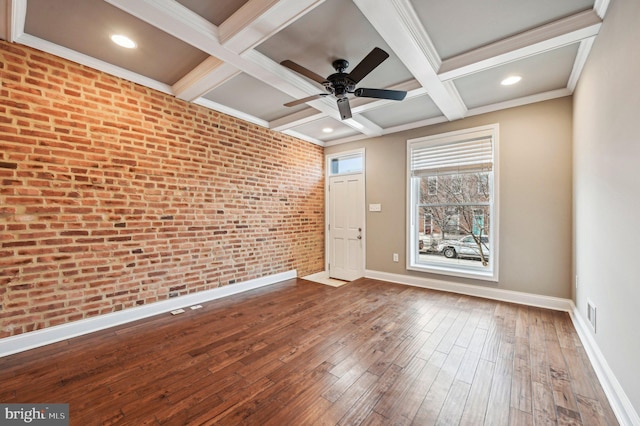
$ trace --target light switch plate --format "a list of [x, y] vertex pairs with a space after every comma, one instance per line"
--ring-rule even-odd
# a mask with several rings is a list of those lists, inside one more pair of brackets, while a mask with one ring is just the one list
[[381, 204], [369, 204], [369, 211], [372, 212], [380, 212], [381, 210]]

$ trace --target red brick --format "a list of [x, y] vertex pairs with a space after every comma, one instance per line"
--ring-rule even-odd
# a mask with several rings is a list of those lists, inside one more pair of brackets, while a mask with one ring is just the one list
[[0, 178], [7, 180], [0, 193], [0, 245], [0, 274], [12, 278], [1, 282], [0, 295], [13, 304], [4, 303], [2, 337], [167, 299], [170, 291], [189, 294], [293, 269], [302, 275], [324, 269], [323, 153], [322, 148], [122, 80], [26, 47], [0, 41], [0, 64], [5, 66], [0, 94], [0, 152], [7, 153], [0, 161], [17, 165], [13, 168], [0, 168]]

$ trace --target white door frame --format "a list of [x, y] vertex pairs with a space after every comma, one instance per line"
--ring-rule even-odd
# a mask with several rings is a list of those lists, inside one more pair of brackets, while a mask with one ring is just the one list
[[358, 154], [362, 156], [363, 164], [362, 172], [356, 173], [362, 175], [363, 183], [361, 199], [358, 204], [361, 209], [363, 225], [362, 230], [362, 266], [363, 275], [366, 268], [366, 211], [365, 207], [366, 203], [366, 165], [365, 148], [361, 148], [353, 150], [345, 151], [325, 155], [325, 244], [325, 273], [329, 276], [329, 261], [331, 257], [330, 248], [329, 222], [330, 216], [329, 184], [331, 176], [331, 161], [334, 159], [351, 156], [351, 155]]

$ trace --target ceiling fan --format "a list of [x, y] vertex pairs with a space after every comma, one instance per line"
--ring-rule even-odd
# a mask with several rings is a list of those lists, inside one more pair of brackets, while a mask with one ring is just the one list
[[349, 73], [344, 72], [349, 66], [349, 61], [342, 59], [334, 60], [332, 65], [336, 72], [325, 78], [290, 60], [281, 61], [282, 65], [306, 77], [323, 85], [327, 92], [292, 101], [283, 105], [289, 107], [301, 104], [324, 96], [333, 95], [337, 98], [337, 104], [342, 120], [352, 117], [349, 101], [346, 94], [353, 94], [357, 97], [365, 97], [402, 101], [408, 92], [396, 90], [364, 88], [355, 88], [360, 81], [390, 56], [382, 49], [376, 47]]

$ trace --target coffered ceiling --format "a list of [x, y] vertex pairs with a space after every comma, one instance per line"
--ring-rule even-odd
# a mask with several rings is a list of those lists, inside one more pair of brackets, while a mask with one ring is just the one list
[[[323, 146], [380, 135], [572, 94], [584, 63], [606, 13], [607, 0], [223, 0], [0, 0], [0, 38], [27, 45], [234, 116]], [[331, 65], [335, 59], [348, 59], [351, 71], [376, 46], [389, 53], [389, 58], [362, 79], [358, 86], [408, 91], [403, 102], [350, 96], [352, 119], [340, 120], [335, 97], [327, 96], [289, 108], [283, 103], [325, 92], [323, 86], [279, 64], [288, 59], [324, 77], [335, 72]], [[132, 50], [119, 47], [109, 39], [114, 34], [126, 35], [137, 44]], [[518, 75], [522, 81], [510, 86], [500, 85], [503, 78]]]

